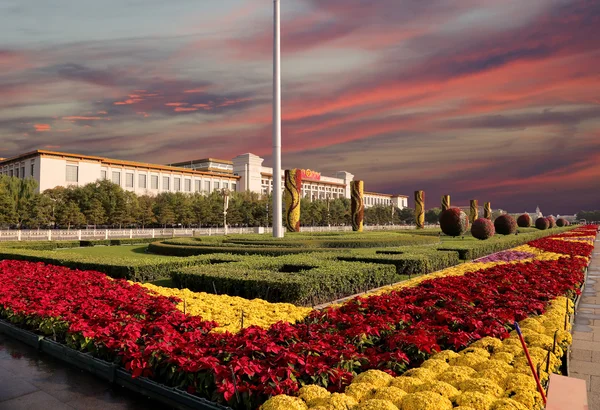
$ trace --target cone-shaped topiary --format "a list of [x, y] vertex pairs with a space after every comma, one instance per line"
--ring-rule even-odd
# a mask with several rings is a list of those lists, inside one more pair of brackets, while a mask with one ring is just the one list
[[553, 216], [548, 216], [547, 219], [549, 222], [549, 229], [555, 228], [556, 226], [556, 222]]
[[568, 220], [567, 222], [564, 218], [560, 218], [556, 220], [556, 225], [559, 227], [563, 227], [568, 225]]
[[521, 214], [517, 219], [517, 225], [524, 228], [531, 227], [532, 223], [532, 219], [529, 214]]
[[536, 220], [535, 225], [537, 229], [544, 230], [548, 229], [549, 227], [549, 222], [547, 218], [541, 217], [537, 219]]
[[474, 238], [481, 240], [485, 240], [491, 238], [495, 233], [495, 228], [493, 223], [489, 219], [485, 218], [479, 218], [473, 222], [471, 229], [471, 233]]
[[495, 219], [494, 224], [495, 229], [496, 233], [504, 235], [509, 235], [515, 233], [517, 229], [517, 223], [515, 219], [511, 216], [507, 214], [499, 216]]
[[460, 236], [464, 234], [469, 228], [469, 222], [467, 214], [458, 208], [450, 208], [440, 213], [440, 225], [442, 232], [449, 236]]

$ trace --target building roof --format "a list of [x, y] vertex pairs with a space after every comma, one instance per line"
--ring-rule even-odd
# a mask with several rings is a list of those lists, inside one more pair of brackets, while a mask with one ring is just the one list
[[201, 158], [203, 159], [198, 159], [168, 164], [168, 165], [173, 166], [185, 165], [190, 164], [196, 164], [208, 162], [213, 162], [231, 165], [233, 165], [233, 161], [226, 160], [213, 158]]
[[369, 192], [365, 191], [364, 194], [367, 195], [371, 195], [388, 197], [392, 198], [399, 197], [404, 198], [408, 198], [408, 197], [404, 195], [390, 194], [381, 193]]
[[36, 150], [6, 159], [0, 161], [0, 165], [10, 162], [19, 160], [19, 161], [38, 156], [57, 157], [81, 160], [96, 161], [106, 165], [128, 166], [138, 168], [145, 168], [160, 171], [180, 172], [189, 174], [217, 176], [232, 179], [239, 179], [239, 176], [229, 175], [221, 173], [206, 171], [196, 171], [191, 169], [165, 165], [153, 164], [131, 161], [115, 159], [111, 159], [103, 157], [54, 151], [40, 150]]

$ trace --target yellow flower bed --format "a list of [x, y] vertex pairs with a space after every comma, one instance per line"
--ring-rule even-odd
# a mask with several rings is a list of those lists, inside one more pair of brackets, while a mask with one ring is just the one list
[[293, 323], [304, 319], [312, 310], [311, 308], [297, 306], [285, 303], [272, 303], [259, 299], [250, 300], [239, 297], [234, 297], [226, 295], [217, 295], [200, 292], [193, 292], [187, 289], [166, 288], [146, 283], [141, 285], [160, 295], [168, 297], [175, 296], [183, 301], [176, 307], [181, 311], [195, 316], [199, 316], [208, 321], [214, 320], [220, 325], [212, 331], [219, 332], [227, 331], [235, 333], [241, 330], [242, 310], [244, 314], [244, 328], [253, 325], [267, 328], [275, 323], [282, 321]]
[[[394, 378], [380, 370], [369, 370], [357, 376], [343, 394], [330, 394], [324, 389], [306, 385], [300, 391], [299, 397], [277, 396], [270, 399], [262, 406], [262, 410], [285, 410], [295, 408], [305, 408], [311, 410], [359, 410], [366, 409], [413, 410], [543, 410], [543, 402], [532, 375], [516, 332], [511, 332], [510, 336], [503, 341], [497, 338], [485, 337], [458, 353], [447, 350], [435, 354], [418, 368], [407, 371], [404, 375]], [[543, 383], [547, 383], [550, 373], [558, 371], [561, 365], [561, 356], [572, 342], [568, 323], [565, 331], [565, 316], [574, 312], [573, 302], [565, 297], [558, 297], [550, 303], [544, 315], [527, 318], [519, 323], [535, 367], [541, 366], [540, 378]], [[555, 353], [551, 352], [553, 345], [555, 332], [557, 332], [557, 344]], [[549, 373], [545, 371], [547, 357], [550, 357]], [[301, 399], [305, 407], [295, 399]]]

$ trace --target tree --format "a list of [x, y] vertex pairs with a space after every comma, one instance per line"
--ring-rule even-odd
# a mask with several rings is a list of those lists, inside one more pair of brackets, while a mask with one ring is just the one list
[[85, 217], [82, 212], [81, 212], [77, 203], [70, 200], [65, 203], [57, 207], [56, 212], [56, 220], [59, 225], [64, 227], [65, 226], [70, 230], [71, 226], [77, 226], [85, 224]]
[[4, 187], [0, 184], [0, 226], [10, 226], [16, 224], [18, 219], [16, 214], [15, 209], [13, 198]]
[[154, 214], [157, 221], [161, 225], [166, 228], [167, 225], [171, 225], [175, 223], [175, 213], [172, 207], [170, 202], [168, 193], [162, 193], [157, 196], [154, 206]]
[[54, 223], [53, 208], [54, 204], [50, 197], [45, 195], [36, 195], [29, 201], [27, 213], [24, 220], [24, 224], [31, 228], [39, 229], [50, 225]]
[[105, 224], [106, 218], [104, 207], [103, 207], [101, 202], [96, 198], [92, 199], [88, 208], [84, 212], [86, 219], [88, 225], [93, 225], [95, 230], [97, 225]]
[[139, 210], [138, 217], [138, 221], [141, 225], [144, 230], [145, 226], [156, 222], [156, 219], [153, 210], [154, 200], [155, 199], [147, 195], [143, 195], [138, 198]]
[[408, 224], [413, 224], [415, 223], [414, 210], [413, 208], [406, 207], [397, 212], [398, 218], [401, 223]]
[[13, 208], [13, 211], [16, 216], [16, 224], [19, 228], [27, 215], [28, 208], [27, 204], [31, 201], [36, 194], [36, 190], [38, 186], [37, 182], [31, 177], [23, 179], [14, 177], [9, 177], [4, 175], [0, 175], [0, 184], [5, 189], [7, 193], [12, 199], [11, 204]]
[[425, 214], [425, 222], [432, 224], [436, 224], [439, 223], [439, 217], [441, 213], [441, 208], [436, 207], [426, 211]]

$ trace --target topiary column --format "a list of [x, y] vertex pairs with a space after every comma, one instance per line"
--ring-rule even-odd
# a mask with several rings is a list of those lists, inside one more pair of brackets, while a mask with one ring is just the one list
[[424, 202], [425, 200], [425, 196], [424, 191], [414, 191], [415, 205], [415, 221], [417, 229], [424, 229], [424, 224], [425, 206]]
[[441, 210], [442, 212], [450, 208], [450, 195], [443, 195], [441, 201]]
[[351, 205], [352, 223], [352, 227], [353, 231], [359, 232], [363, 232], [364, 206], [364, 182], [360, 180], [351, 181]]
[[471, 200], [470, 201], [470, 206], [469, 221], [471, 224], [476, 220], [478, 219], [478, 201], [475, 199]]
[[290, 170], [285, 170], [284, 189], [285, 211], [285, 225], [289, 233], [290, 232], [300, 232], [300, 208], [301, 190], [302, 182], [301, 171], [295, 168]]
[[492, 216], [491, 202], [486, 202], [484, 205], [484, 218], [490, 220], [491, 220]]

